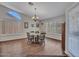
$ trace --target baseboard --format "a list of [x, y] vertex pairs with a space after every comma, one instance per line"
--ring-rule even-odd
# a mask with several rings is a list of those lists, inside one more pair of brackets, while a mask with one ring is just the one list
[[66, 51], [63, 52], [69, 57], [74, 57], [71, 55], [72, 54]]
[[4, 41], [0, 41], [0, 43], [5, 42], [14, 41], [19, 40], [26, 39], [28, 38], [20, 38], [16, 39], [13, 39]]
[[28, 55], [25, 57], [63, 57], [65, 56], [59, 55]]
[[69, 56], [64, 50], [63, 53], [65, 56], [65, 57], [69, 57]]
[[57, 41], [62, 41], [54, 38], [47, 37], [45, 37], [48, 39], [56, 40]]

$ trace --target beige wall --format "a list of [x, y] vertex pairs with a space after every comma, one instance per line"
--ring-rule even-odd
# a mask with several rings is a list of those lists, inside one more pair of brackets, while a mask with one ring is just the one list
[[[26, 19], [30, 17], [27, 17], [27, 16], [20, 13], [22, 18], [22, 20], [18, 22], [17, 23], [16, 19], [7, 15], [7, 12], [11, 10], [11, 9], [5, 7], [1, 5], [0, 6], [0, 41], [4, 41], [16, 39], [22, 38], [26, 38], [26, 35], [24, 31], [24, 25], [23, 27], [24, 23], [24, 20], [28, 20]], [[4, 30], [5, 28], [5, 32]], [[4, 23], [3, 24], [3, 22], [4, 22]], [[4, 27], [4, 25], [5, 25], [5, 26]], [[2, 30], [2, 28], [3, 28], [3, 29]], [[14, 33], [13, 34], [13, 32], [14, 32]], [[4, 33], [5, 33], [5, 34], [4, 35]]]
[[[22, 21], [21, 22], [24, 23], [24, 22], [28, 22], [29, 24], [28, 24], [28, 28], [27, 29], [24, 29], [24, 26], [23, 26], [24, 24], [21, 24], [22, 27], [20, 27], [18, 29], [20, 28], [20, 31], [22, 29], [23, 31], [21, 32], [18, 31], [17, 33], [14, 33], [14, 34], [6, 34], [6, 35], [0, 35], [0, 41], [6, 41], [6, 40], [11, 40], [12, 39], [13, 40], [13, 39], [26, 38], [27, 37], [26, 32], [30, 32], [31, 30], [39, 30], [40, 31], [46, 32], [47, 33], [46, 36], [48, 36], [48, 37], [56, 38], [56, 39], [61, 39], [61, 34], [55, 33], [54, 32], [51, 32], [51, 27], [50, 28], [48, 24], [51, 24], [51, 25], [55, 23], [58, 23], [58, 24], [64, 22], [64, 20], [65, 19], [64, 16], [56, 17], [56, 18], [52, 18], [42, 21], [45, 24], [43, 26], [42, 25], [40, 29], [39, 28], [36, 28], [35, 27], [33, 28], [31, 27], [31, 24], [35, 24], [35, 22], [31, 19], [31, 17], [28, 17], [28, 16], [24, 15], [23, 14], [21, 15], [22, 16]], [[16, 26], [16, 22], [13, 23], [13, 25], [11, 23], [10, 21], [14, 21], [14, 20], [17, 20], [15, 18], [12, 18], [8, 16], [7, 13], [8, 11], [11, 10], [11, 9], [4, 7], [0, 5], [0, 19], [4, 21], [9, 21], [8, 24], [6, 25], [6, 31], [5, 32], [8, 32], [8, 31], [11, 32], [13, 30], [13, 31], [17, 31], [17, 29], [16, 28], [18, 27]], [[11, 26], [15, 26], [16, 28], [14, 29], [14, 28], [11, 28]], [[10, 30], [8, 28], [7, 25], [9, 25], [10, 26]], [[2, 29], [0, 28], [0, 33], [2, 33]], [[1, 26], [1, 22], [0, 22], [0, 27], [3, 27]], [[5, 11], [3, 12], [3, 11]], [[19, 23], [18, 23], [19, 24]], [[11, 24], [11, 25], [10, 24]], [[53, 26], [52, 27], [53, 27]], [[19, 32], [19, 33], [18, 32]]]
[[[28, 16], [21, 13], [20, 12], [22, 19], [22, 20], [18, 22], [17, 22], [15, 18], [11, 17], [10, 18], [7, 14], [7, 12], [11, 10], [11, 9], [5, 7], [1, 5], [0, 6], [0, 41], [14, 40], [15, 39], [26, 38], [27, 37], [26, 32], [34, 31], [35, 30], [39, 30], [39, 28], [33, 27], [31, 27], [31, 24], [34, 24], [35, 26], [35, 22], [31, 19], [32, 18]], [[25, 29], [24, 26], [24, 22], [28, 22], [28, 28]], [[5, 26], [2, 25], [2, 22], [5, 21], [4, 24]], [[5, 27], [5, 31], [1, 28], [4, 27]], [[5, 34], [3, 34], [4, 31]], [[4, 12], [3, 13], [3, 11], [4, 11]], [[2, 32], [2, 30], [3, 30], [3, 31]], [[13, 32], [14, 32], [14, 33], [13, 34]]]

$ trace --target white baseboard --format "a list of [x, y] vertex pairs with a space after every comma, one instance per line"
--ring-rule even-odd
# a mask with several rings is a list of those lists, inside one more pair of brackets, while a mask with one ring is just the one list
[[26, 35], [22, 33], [23, 34], [19, 34], [11, 35], [1, 35], [0, 38], [0, 42], [5, 41], [13, 40], [17, 39], [26, 38], [27, 36]]
[[73, 57], [68, 51], [64, 51], [66, 55], [67, 54], [69, 57]]

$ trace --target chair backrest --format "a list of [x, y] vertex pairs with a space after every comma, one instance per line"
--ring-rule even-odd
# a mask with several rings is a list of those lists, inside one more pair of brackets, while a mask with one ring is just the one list
[[36, 34], [40, 32], [38, 31], [35, 32]]
[[29, 41], [30, 38], [30, 33], [27, 33], [27, 37]]
[[38, 34], [37, 37], [38, 41], [40, 37], [39, 36]]
[[42, 34], [40, 34], [40, 39], [43, 40], [45, 39], [45, 34], [40, 33]]
[[34, 31], [31, 31], [31, 33], [34, 33]]
[[34, 40], [32, 39], [34, 39], [34, 35], [30, 35], [30, 39]]

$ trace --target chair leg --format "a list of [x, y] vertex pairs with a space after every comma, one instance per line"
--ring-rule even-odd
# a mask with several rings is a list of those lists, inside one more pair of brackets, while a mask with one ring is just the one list
[[44, 45], [45, 47], [45, 41], [43, 41]]
[[40, 44], [44, 46], [45, 46], [45, 41], [43, 40], [41, 40]]
[[29, 40], [28, 39], [27, 44], [31, 44], [31, 42], [33, 41]]
[[27, 44], [29, 44], [30, 43], [28, 39]]

